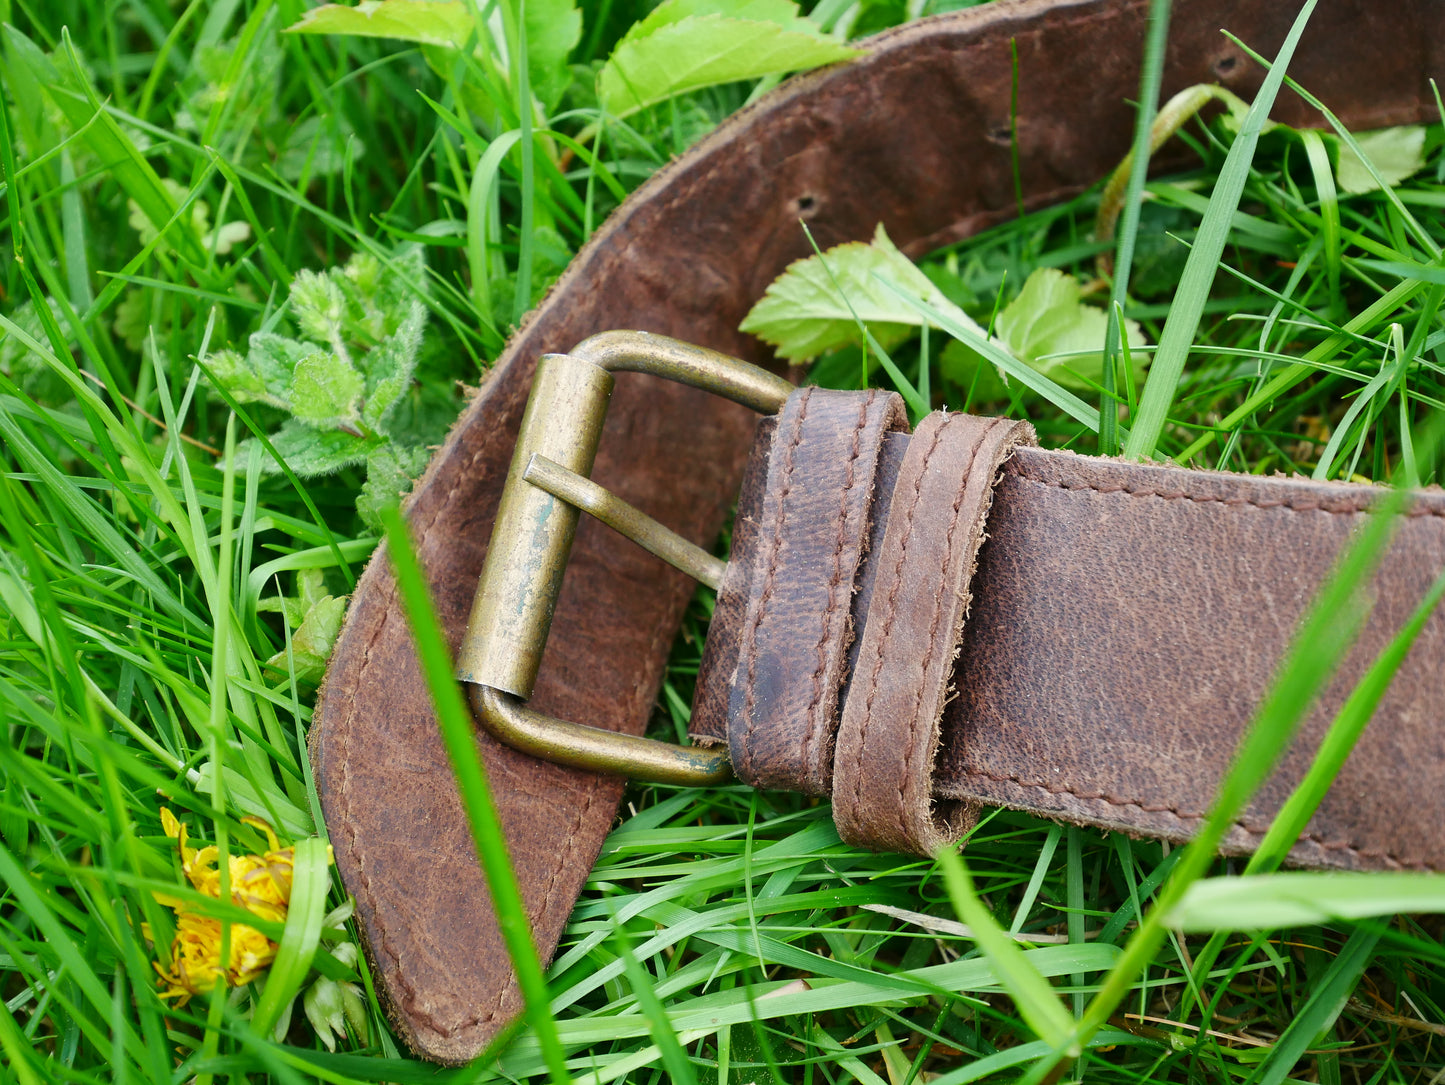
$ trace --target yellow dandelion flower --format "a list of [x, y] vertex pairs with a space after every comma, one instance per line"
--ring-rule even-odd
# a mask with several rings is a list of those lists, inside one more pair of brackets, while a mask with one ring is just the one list
[[[230, 923], [228, 960], [221, 962], [222, 927], [219, 920], [193, 912], [185, 901], [157, 893], [155, 899], [177, 912], [177, 931], [171, 947], [171, 969], [155, 965], [161, 978], [162, 998], [176, 998], [182, 1007], [192, 995], [209, 992], [219, 980], [232, 987], [246, 984], [257, 978], [274, 960], [278, 946], [259, 931], [245, 924]], [[232, 902], [268, 921], [285, 922], [293, 879], [294, 848], [282, 848], [271, 826], [258, 819], [247, 817], [244, 821], [264, 832], [270, 847], [264, 854], [229, 855], [228, 869]], [[213, 846], [197, 849], [189, 847], [187, 828], [166, 808], [161, 808], [161, 822], [167, 835], [176, 840], [183, 873], [198, 893], [220, 900], [219, 850]]]

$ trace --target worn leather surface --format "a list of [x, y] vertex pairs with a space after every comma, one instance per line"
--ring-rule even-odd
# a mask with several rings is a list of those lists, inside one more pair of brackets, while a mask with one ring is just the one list
[[[1074, 195], [1110, 171], [1129, 146], [1146, 0], [1002, 0], [880, 35], [857, 62], [790, 81], [658, 173], [608, 220], [510, 342], [408, 502], [412, 529], [453, 647], [461, 635], [535, 360], [608, 328], [640, 327], [766, 363], [758, 344], [735, 329], [745, 313], [787, 263], [811, 251], [796, 221], [805, 218], [820, 246], [870, 236], [878, 222], [911, 254], [964, 237], [1015, 213], [1010, 141], [1011, 40], [1019, 54], [1018, 160], [1025, 204], [1038, 207]], [[379, 989], [401, 1036], [418, 1053], [446, 1063], [471, 1059], [516, 1012], [520, 1002], [382, 550], [361, 577], [317, 707], [310, 744], [323, 811]], [[534, 701], [543, 710], [609, 728], [640, 731], [648, 716], [667, 650], [692, 584], [594, 524], [582, 524]], [[735, 491], [754, 425], [746, 411], [685, 389], [625, 374], [619, 378], [595, 477], [700, 544], [710, 542]], [[1290, 70], [1354, 128], [1426, 120], [1435, 110], [1426, 77], [1445, 68], [1445, 6], [1434, 0], [1323, 0]], [[618, 806], [622, 783], [541, 764], [478, 736], [540, 952], [549, 958]], [[1218, 32], [1224, 25], [1267, 55], [1277, 49], [1293, 16], [1292, 7], [1244, 0], [1176, 3], [1163, 92], [1214, 79], [1248, 97], [1260, 83], [1261, 71]], [[1287, 91], [1274, 115], [1296, 125], [1319, 120]], [[1022, 764], [981, 765], [1000, 775], [1022, 775]]]
[[[886, 483], [873, 498], [885, 535], [867, 556], [852, 607], [862, 647], [838, 694], [843, 699], [832, 794], [834, 817], [844, 838], [877, 849], [926, 853], [965, 832], [976, 803], [1010, 806], [1082, 824], [1184, 841], [1196, 829], [1306, 610], [1353, 530], [1382, 493], [1379, 487], [1181, 470], [1009, 445], [1009, 421], [933, 414], [911, 438], [894, 434], [888, 452], [902, 460], [890, 494]], [[1296, 864], [1357, 869], [1445, 869], [1445, 681], [1445, 611], [1436, 610], [1423, 629], [1363, 736], [1290, 857]], [[1227, 851], [1250, 851], [1308, 767], [1324, 730], [1367, 667], [1406, 621], [1445, 565], [1445, 494], [1433, 489], [1414, 498], [1367, 593], [1374, 607], [1362, 634], [1280, 766], [1229, 833]], [[770, 582], [774, 598], [813, 593], [822, 574], [813, 564], [775, 560]], [[833, 530], [826, 495], [793, 509], [793, 534]], [[772, 680], [801, 701], [815, 685], [813, 660], [804, 655]], [[714, 668], [705, 681], [740, 684], [749, 662], [745, 645], [730, 679]], [[749, 552], [755, 585], [771, 542], [762, 536]], [[745, 489], [738, 517], [758, 520], [758, 494]], [[974, 572], [971, 550], [986, 532]], [[708, 651], [729, 653], [713, 634]]]
[[877, 467], [886, 433], [908, 428], [902, 397], [883, 391], [846, 392], [807, 387], [793, 394], [780, 412], [757, 521], [758, 544], [745, 614], [737, 636], [739, 661], [731, 677], [727, 716], [730, 759], [737, 777], [753, 785], [823, 795], [831, 793], [841, 692], [847, 673], [847, 649], [854, 639], [852, 592], [869, 543]]

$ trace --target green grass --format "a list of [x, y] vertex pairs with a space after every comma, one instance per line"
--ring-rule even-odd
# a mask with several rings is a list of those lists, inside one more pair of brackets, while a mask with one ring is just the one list
[[[426, 339], [384, 435], [398, 453], [437, 442], [514, 322], [625, 193], [753, 94], [754, 84], [715, 86], [614, 122], [599, 116], [586, 73], [545, 107], [525, 108], [550, 71], [485, 53], [463, 61], [406, 43], [279, 33], [302, 18], [301, 0], [88, 4], [8, 2], [0, 54], [4, 236], [0, 248], [0, 715], [0, 1077], [22, 1081], [424, 1081], [438, 1073], [399, 1049], [379, 1005], [332, 872], [305, 746], [315, 681], [344, 596], [377, 540], [376, 506], [357, 511], [364, 461], [312, 479], [270, 470], [269, 441], [288, 416], [274, 404], [219, 394], [197, 366], [262, 330], [291, 335], [284, 306], [296, 274], [375, 256], [387, 292], [427, 309]], [[528, 984], [534, 1018], [495, 1059], [450, 1075], [460, 1080], [859, 1082], [1060, 1080], [1430, 1082], [1441, 1064], [1445, 958], [1439, 917], [1390, 916], [1391, 881], [1378, 877], [1348, 888], [1357, 920], [1215, 935], [1191, 884], [1227, 894], [1218, 914], [1270, 897], [1272, 883], [1196, 882], [1246, 864], [992, 811], [968, 840], [966, 873], [922, 859], [862, 853], [839, 843], [826, 806], [787, 794], [642, 786], [632, 789], [545, 980]], [[1433, 419], [1445, 385], [1445, 157], [1438, 125], [1427, 135], [1425, 168], [1399, 187], [1354, 197], [1336, 187], [1324, 138], [1262, 130], [1251, 155], [1218, 121], [1184, 128], [1203, 165], [1170, 178], [1134, 173], [1119, 237], [1128, 288], [1094, 280], [1096, 191], [997, 228], [927, 260], [926, 271], [952, 301], [986, 326], [1037, 267], [1069, 270], [1162, 346], [1141, 389], [1124, 363], [1097, 387], [1051, 399], [950, 362], [940, 332], [890, 347], [889, 366], [848, 347], [817, 362], [814, 378], [838, 387], [896, 379], [926, 401], [1031, 419], [1048, 447], [1150, 453], [1200, 467], [1430, 483], [1441, 465]], [[1229, 777], [1206, 835], [1222, 827], [1290, 733], [1348, 631], [1350, 582], [1378, 558], [1382, 519], [1307, 624], [1250, 741], [1260, 754]], [[252, 815], [299, 843], [293, 913], [280, 925], [184, 890], [162, 804], [227, 855], [265, 850]], [[223, 921], [251, 923], [282, 946], [268, 983], [164, 1005], [155, 984], [176, 920], [156, 891]], [[1341, 712], [1323, 756], [1248, 873], [1268, 875], [1339, 764], [1441, 585]], [[711, 602], [701, 594], [674, 649], [655, 725], [682, 734]], [[588, 4], [572, 62], [595, 67], [646, 9], [640, 0]], [[816, 17], [867, 32], [904, 18], [904, 5], [821, 3]], [[307, 1014], [307, 998], [334, 1007], [331, 1052]], [[1189, 935], [1164, 922], [1178, 903], [1194, 901]], [[499, 853], [478, 807], [479, 847], [492, 863]], [[980, 941], [956, 933], [955, 897]], [[1192, 305], [1169, 310], [1182, 274]], [[420, 244], [426, 271], [397, 254]], [[1009, 933], [1046, 938], [1013, 951]]]

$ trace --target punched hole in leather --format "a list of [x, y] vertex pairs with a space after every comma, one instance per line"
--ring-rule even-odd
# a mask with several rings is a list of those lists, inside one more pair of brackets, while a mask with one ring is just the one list
[[[863, 425], [883, 394], [803, 390], [754, 449], [739, 501], [734, 551], [706, 646], [690, 728], [697, 740], [729, 743], [736, 771], [746, 783], [828, 796], [842, 838], [873, 849], [928, 854], [967, 833], [979, 804], [1006, 806], [1069, 822], [1182, 841], [1196, 830], [1307, 606], [1353, 529], [1381, 494], [1379, 487], [1192, 471], [1039, 450], [1025, 423], [935, 412], [913, 432]], [[1445, 850], [1433, 828], [1445, 820], [1445, 696], [1435, 670], [1445, 657], [1445, 620], [1437, 612], [1403, 664], [1375, 718], [1290, 857], [1295, 864], [1366, 869], [1441, 869]], [[1364, 669], [1407, 618], [1445, 561], [1445, 499], [1434, 489], [1416, 496], [1371, 587], [1376, 609], [1356, 648], [1303, 727], [1300, 739], [1227, 837], [1226, 851], [1249, 852], [1307, 767], [1323, 731]]]

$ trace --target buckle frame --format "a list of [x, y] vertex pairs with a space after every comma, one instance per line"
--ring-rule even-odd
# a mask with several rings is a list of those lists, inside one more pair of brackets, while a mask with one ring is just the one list
[[794, 386], [758, 367], [723, 354], [645, 332], [611, 331], [590, 337], [567, 354], [549, 354], [540, 359], [499, 506], [466, 633], [457, 660], [458, 679], [469, 684], [468, 698], [482, 727], [504, 744], [554, 763], [648, 781], [709, 787], [732, 778], [726, 750], [673, 744], [557, 719], [528, 708], [581, 511], [587, 512], [696, 579], [716, 588], [726, 564], [600, 487], [589, 479], [613, 385], [612, 372], [625, 371], [648, 373], [708, 391], [766, 414], [777, 413]]

